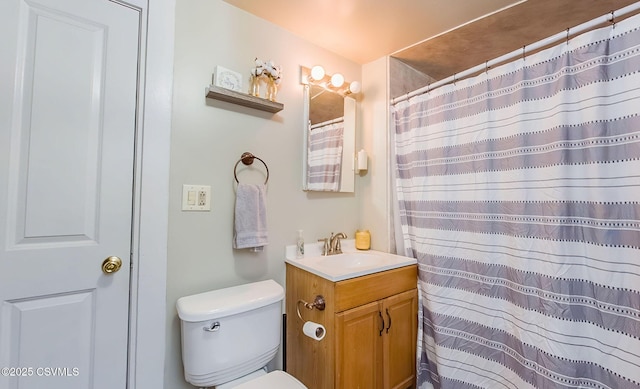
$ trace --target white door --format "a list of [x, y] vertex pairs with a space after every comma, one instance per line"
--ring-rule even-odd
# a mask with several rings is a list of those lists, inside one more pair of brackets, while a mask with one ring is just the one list
[[[134, 150], [140, 13], [136, 10], [110, 0], [0, 0], [0, 370], [0, 389], [18, 388], [75, 389], [117, 389], [126, 387], [128, 317]], [[107, 275], [102, 269], [103, 260], [112, 256], [120, 257], [123, 266], [116, 272]]]

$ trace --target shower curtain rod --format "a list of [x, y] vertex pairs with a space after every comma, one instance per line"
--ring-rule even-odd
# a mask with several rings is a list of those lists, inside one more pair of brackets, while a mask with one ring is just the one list
[[327, 121], [323, 122], [314, 124], [309, 127], [312, 129], [314, 129], [318, 127], [319, 126], [324, 126], [338, 123], [344, 121], [344, 117], [340, 117]]
[[599, 25], [607, 22], [611, 22], [615, 24], [616, 17], [621, 17], [640, 10], [640, 1], [604, 15], [549, 37], [521, 48], [499, 57], [456, 74], [395, 98], [391, 100], [392, 105], [429, 91], [446, 84], [453, 82], [458, 81], [471, 75], [487, 69], [491, 66], [505, 62], [515, 58], [524, 56], [527, 52], [531, 52], [546, 46], [568, 38], [571, 34], [579, 34], [591, 29]]

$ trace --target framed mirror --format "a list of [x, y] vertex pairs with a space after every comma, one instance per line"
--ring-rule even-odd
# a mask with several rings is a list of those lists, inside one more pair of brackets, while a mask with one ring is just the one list
[[356, 111], [356, 102], [354, 98], [339, 93], [318, 85], [304, 84], [303, 89], [304, 108], [303, 129], [303, 190], [308, 191], [341, 192], [354, 192], [355, 172], [354, 167], [355, 145]]

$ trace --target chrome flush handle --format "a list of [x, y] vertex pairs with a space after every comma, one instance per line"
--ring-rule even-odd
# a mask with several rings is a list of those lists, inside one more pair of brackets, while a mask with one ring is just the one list
[[220, 325], [221, 326], [219, 322], [215, 322], [210, 325], [212, 326], [204, 327], [203, 326], [203, 330], [207, 332], [216, 332], [220, 329]]

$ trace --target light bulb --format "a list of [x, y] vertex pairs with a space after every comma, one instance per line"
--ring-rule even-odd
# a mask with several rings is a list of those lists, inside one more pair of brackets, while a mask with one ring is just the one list
[[350, 83], [349, 87], [349, 91], [356, 94], [360, 92], [361, 90], [361, 86], [360, 82], [356, 81], [354, 81]]
[[331, 78], [331, 85], [336, 88], [337, 88], [341, 87], [344, 83], [344, 76], [339, 73], [335, 73]]
[[325, 71], [323, 67], [319, 65], [317, 65], [312, 67], [311, 72], [311, 76], [315, 81], [319, 81], [323, 79], [325, 75]]

